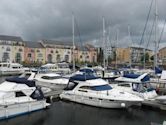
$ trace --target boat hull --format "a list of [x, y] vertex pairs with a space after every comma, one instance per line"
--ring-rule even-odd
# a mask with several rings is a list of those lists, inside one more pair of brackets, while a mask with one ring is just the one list
[[0, 70], [0, 76], [14, 75], [18, 75], [24, 73], [24, 70], [9, 70], [11, 71], [4, 70]]
[[25, 114], [29, 114], [28, 113], [36, 111], [41, 110], [49, 106], [48, 102], [47, 104], [45, 100], [42, 100], [40, 101], [25, 102], [23, 103], [18, 103], [2, 106], [1, 104], [0, 109], [0, 120], [6, 119], [14, 117]]
[[139, 103], [140, 102], [125, 101], [115, 100], [111, 100], [98, 98], [94, 98], [86, 96], [83, 96], [71, 94], [66, 94], [62, 93], [60, 96], [61, 99], [68, 100], [70, 101], [79, 103], [92, 106], [104, 108], [127, 108], [131, 106]]
[[56, 83], [52, 83], [39, 81], [36, 81], [36, 85], [39, 86], [49, 88], [55, 90], [62, 90], [68, 85], [66, 84], [62, 84], [58, 83], [60, 84]]

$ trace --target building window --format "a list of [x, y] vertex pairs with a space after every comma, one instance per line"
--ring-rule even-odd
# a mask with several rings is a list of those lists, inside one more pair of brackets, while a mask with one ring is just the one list
[[48, 54], [47, 59], [48, 63], [52, 63], [52, 55], [50, 54]]
[[60, 55], [58, 54], [56, 58], [57, 62], [58, 62], [62, 61], [60, 59]]
[[10, 51], [10, 47], [8, 47], [7, 46], [6, 51]]
[[80, 55], [80, 59], [82, 59], [82, 55]]
[[40, 52], [40, 50], [37, 50], [37, 52]]
[[65, 55], [65, 62], [69, 62], [69, 55]]
[[20, 53], [16, 53], [15, 60], [18, 64], [19, 63], [21, 62], [21, 54]]
[[32, 54], [34, 51], [32, 48], [31, 50]]
[[10, 60], [9, 55], [9, 53], [5, 52], [3, 54], [2, 61], [5, 62], [9, 61]]
[[56, 53], [59, 53], [57, 50]]
[[28, 53], [28, 58], [31, 58], [32, 56], [32, 54], [30, 53]]
[[19, 52], [22, 52], [23, 51], [22, 48], [19, 48]]
[[53, 53], [53, 50], [51, 50], [51, 53]]
[[43, 54], [39, 53], [38, 56], [39, 57], [43, 57]]

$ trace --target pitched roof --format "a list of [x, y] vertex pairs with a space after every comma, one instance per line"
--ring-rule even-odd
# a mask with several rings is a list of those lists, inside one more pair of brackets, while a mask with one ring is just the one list
[[0, 40], [13, 41], [19, 41], [17, 42], [22, 41], [24, 40], [20, 37], [16, 36], [15, 36], [1, 35], [0, 36]]
[[44, 48], [41, 43], [37, 42], [28, 41], [24, 41], [26, 47], [33, 48]]
[[72, 46], [72, 42], [59, 41], [53, 40], [43, 40], [41, 41], [45, 44], [49, 44], [60, 45], [65, 45]]

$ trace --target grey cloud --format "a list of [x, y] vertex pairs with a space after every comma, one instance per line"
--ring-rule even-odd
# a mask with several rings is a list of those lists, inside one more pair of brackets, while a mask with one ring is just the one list
[[[72, 12], [74, 13], [78, 27], [77, 25], [76, 30], [76, 41], [79, 41], [79, 36], [78, 29], [81, 36], [82, 41], [86, 41], [101, 42], [102, 32], [102, 16], [104, 16], [106, 20], [106, 26], [111, 26], [111, 31], [110, 36], [112, 41], [116, 40], [115, 39], [116, 31], [117, 27], [119, 30], [119, 39], [122, 45], [126, 43], [130, 44], [127, 39], [127, 26], [130, 25], [132, 38], [135, 42], [139, 44], [149, 9], [150, 4], [152, 0], [103, 0], [85, 0], [87, 1], [79, 0], [13, 0], [1, 0], [0, 9], [0, 34], [13, 35], [18, 35], [23, 37], [23, 39], [28, 40], [51, 39], [57, 39], [68, 40], [68, 41], [72, 39]], [[158, 0], [159, 16], [159, 22], [163, 21], [166, 17], [166, 13], [165, 9], [166, 1], [164, 0]], [[150, 23], [148, 23], [148, 27], [145, 34], [148, 35], [154, 18], [154, 3], [150, 17]], [[166, 37], [166, 33], [165, 31], [161, 42], [163, 43]], [[147, 36], [144, 37], [147, 39]]]

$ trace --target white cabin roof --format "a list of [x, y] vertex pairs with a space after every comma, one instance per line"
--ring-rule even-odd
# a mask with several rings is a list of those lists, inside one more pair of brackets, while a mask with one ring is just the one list
[[19, 84], [11, 82], [8, 82], [6, 81], [1, 84], [0, 85], [0, 91], [5, 92], [14, 91], [27, 90], [34, 90], [34, 87], [29, 87], [25, 84]]
[[57, 66], [57, 64], [48, 63], [48, 64], [43, 65], [40, 67], [48, 67]]
[[94, 86], [107, 85], [108, 83], [108, 82], [100, 78], [98, 79], [86, 80], [87, 84], [88, 82], [90, 86]]

